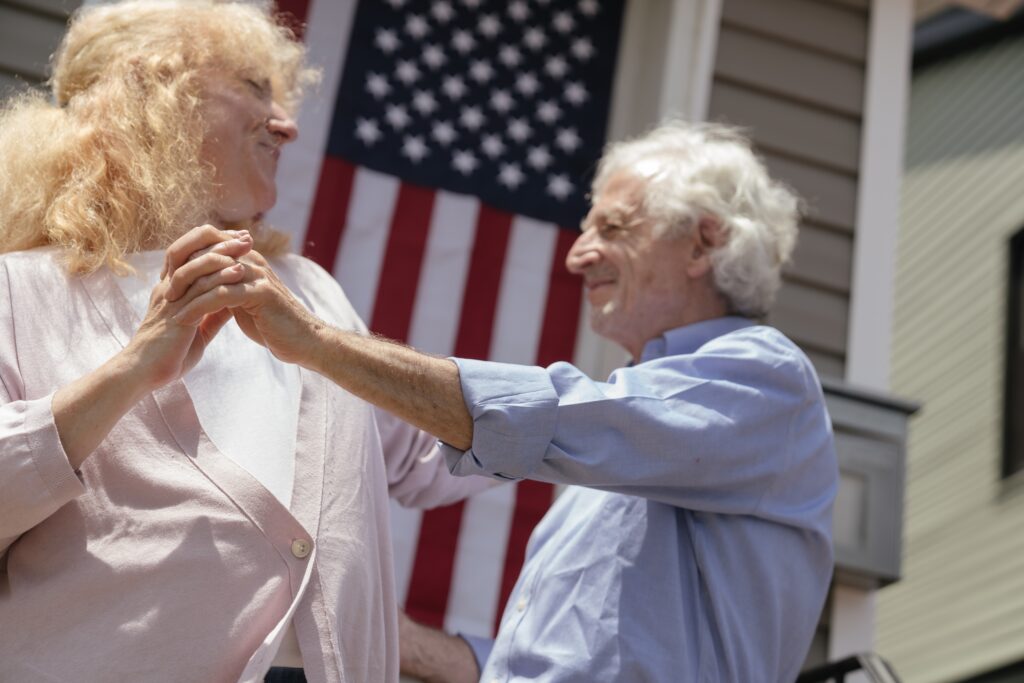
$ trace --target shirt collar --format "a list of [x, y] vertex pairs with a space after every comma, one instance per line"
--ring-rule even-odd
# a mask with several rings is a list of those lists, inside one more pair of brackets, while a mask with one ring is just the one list
[[747, 318], [735, 316], [727, 316], [702, 321], [669, 330], [646, 343], [641, 354], [640, 363], [667, 356], [693, 353], [710, 340], [749, 326], [756, 325], [753, 321]]

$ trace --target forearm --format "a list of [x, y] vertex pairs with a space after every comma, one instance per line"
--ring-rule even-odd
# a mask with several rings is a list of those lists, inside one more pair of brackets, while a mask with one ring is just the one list
[[339, 330], [326, 326], [319, 326], [303, 365], [324, 375], [355, 395], [388, 411], [409, 423], [460, 449], [469, 449], [472, 440], [473, 422], [464, 402], [457, 365], [450, 360], [428, 355], [394, 342]]
[[479, 680], [480, 671], [472, 650], [467, 642], [458, 636], [450, 635], [442, 631], [415, 623], [404, 614], [400, 614], [399, 630], [400, 650], [400, 669], [402, 674], [413, 676], [426, 683], [474, 683]]

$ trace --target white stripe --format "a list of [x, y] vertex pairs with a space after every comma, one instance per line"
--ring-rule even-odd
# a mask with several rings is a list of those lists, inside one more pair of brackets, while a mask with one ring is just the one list
[[538, 347], [546, 306], [551, 267], [557, 243], [558, 228], [552, 224], [518, 216], [513, 220], [509, 244], [503, 268], [497, 308], [497, 315], [489, 356], [492, 360], [531, 365], [536, 364]]
[[309, 64], [323, 69], [320, 87], [312, 89], [302, 108], [297, 122], [300, 133], [298, 139], [283, 149], [277, 176], [284, 181], [279, 183], [278, 201], [267, 217], [268, 222], [293, 236], [292, 247], [298, 252], [302, 251], [301, 240], [304, 236], [312, 209], [333, 116], [333, 112], [354, 16], [356, 3], [333, 0], [312, 1], [308, 14], [305, 36]]
[[364, 321], [370, 322], [393, 214], [400, 186], [400, 182], [396, 178], [363, 168], [358, 168], [355, 173], [345, 229], [332, 272], [341, 284], [354, 308]]
[[391, 498], [390, 503], [390, 522], [392, 533], [392, 544], [394, 556], [394, 565], [398, 604], [404, 606], [407, 598], [408, 588], [412, 573], [419, 532], [423, 513], [419, 510], [404, 508]]
[[442, 191], [437, 191], [428, 239], [409, 334], [409, 344], [427, 352], [448, 356], [454, 352], [466, 279], [468, 273], [480, 203], [475, 197]]
[[449, 595], [444, 624], [446, 631], [483, 636], [491, 636], [497, 613], [497, 604], [507, 549], [509, 531], [514, 508], [516, 486], [504, 485], [486, 491], [467, 500], [464, 510], [458, 542], [452, 580], [452, 589]]

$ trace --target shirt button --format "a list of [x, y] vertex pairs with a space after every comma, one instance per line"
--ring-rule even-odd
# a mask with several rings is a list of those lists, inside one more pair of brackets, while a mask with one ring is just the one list
[[516, 605], [516, 609], [520, 612], [524, 611], [527, 605], [527, 601], [525, 599], [520, 599], [517, 603]]
[[311, 548], [311, 543], [304, 539], [299, 538], [293, 540], [291, 544], [291, 551], [294, 556], [299, 559], [304, 559], [310, 554]]

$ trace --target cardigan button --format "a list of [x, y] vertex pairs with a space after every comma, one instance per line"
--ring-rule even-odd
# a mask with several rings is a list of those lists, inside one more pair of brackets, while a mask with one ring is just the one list
[[310, 554], [312, 546], [310, 542], [304, 539], [299, 538], [293, 540], [291, 544], [291, 551], [294, 556], [299, 559], [304, 559]]

